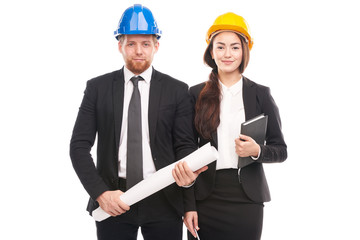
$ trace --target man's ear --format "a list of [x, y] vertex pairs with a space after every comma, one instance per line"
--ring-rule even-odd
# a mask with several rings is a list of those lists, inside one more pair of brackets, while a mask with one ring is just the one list
[[158, 51], [159, 47], [159, 41], [157, 41], [155, 45], [155, 53]]
[[119, 38], [118, 43], [118, 49], [121, 54], [122, 52], [123, 47], [122, 49], [122, 47], [126, 45], [127, 38], [126, 35], [122, 35], [117, 38]]
[[118, 49], [121, 54], [122, 52], [122, 45], [120, 41], [118, 41]]

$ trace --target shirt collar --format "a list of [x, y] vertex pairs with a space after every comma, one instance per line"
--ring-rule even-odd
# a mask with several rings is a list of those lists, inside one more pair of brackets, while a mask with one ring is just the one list
[[[146, 83], [150, 83], [151, 78], [153, 70], [152, 66], [151, 66], [139, 75], [136, 75], [142, 77]], [[125, 65], [124, 68], [124, 79], [126, 85], [134, 75], [135, 77], [135, 74], [130, 71]]]
[[241, 77], [241, 79], [236, 83], [230, 87], [226, 87], [221, 81], [219, 81], [223, 92], [228, 91], [234, 96], [238, 94], [238, 93], [242, 91], [243, 85], [243, 77]]

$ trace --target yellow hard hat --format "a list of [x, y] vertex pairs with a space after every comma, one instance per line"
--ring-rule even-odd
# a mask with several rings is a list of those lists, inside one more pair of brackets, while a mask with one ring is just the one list
[[239, 33], [245, 37], [248, 43], [248, 44], [250, 51], [253, 45], [253, 40], [250, 34], [249, 26], [248, 25], [244, 18], [238, 15], [231, 12], [223, 14], [218, 17], [217, 17], [213, 24], [209, 29], [207, 32], [206, 39], [207, 44], [209, 44], [214, 34], [215, 33], [219, 31], [225, 30], [229, 30], [234, 31]]

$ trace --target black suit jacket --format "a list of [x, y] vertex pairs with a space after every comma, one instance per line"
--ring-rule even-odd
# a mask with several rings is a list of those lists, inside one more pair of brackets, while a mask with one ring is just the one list
[[[90, 213], [98, 207], [97, 197], [106, 191], [119, 189], [118, 182], [118, 152], [123, 112], [124, 78], [123, 69], [89, 80], [88, 82], [73, 131], [70, 146], [70, 154], [73, 166], [79, 178], [90, 197], [89, 203], [87, 208]], [[184, 83], [153, 69], [150, 85], [148, 119], [151, 151], [155, 166], [158, 170], [186, 156], [197, 148], [194, 138], [192, 128], [193, 111], [187, 85]], [[175, 183], [163, 190], [170, 203], [181, 216], [183, 213], [182, 191]], [[90, 152], [95, 140], [97, 134], [97, 154], [96, 167]]]
[[[285, 143], [281, 129], [281, 122], [278, 109], [270, 93], [270, 88], [257, 84], [243, 76], [243, 99], [245, 111], [245, 118], [248, 120], [262, 113], [268, 116], [268, 124], [266, 138], [266, 145], [261, 145], [261, 153], [258, 160], [251, 164], [241, 169], [240, 177], [245, 192], [250, 199], [256, 202], [263, 202], [270, 201], [270, 194], [262, 163], [269, 163], [286, 161], [287, 155], [287, 147]], [[212, 190], [214, 184], [216, 171], [216, 161], [208, 165], [208, 170], [200, 174], [193, 187], [186, 190], [186, 211], [191, 211], [196, 209], [195, 200], [202, 200], [209, 196]], [[192, 97], [193, 106], [194, 106], [201, 91], [206, 83], [202, 83], [190, 88], [190, 94]], [[197, 136], [200, 147], [210, 141], [213, 146], [217, 147], [217, 132], [212, 133], [212, 140], [207, 140], [197, 135], [195, 130], [196, 138]]]

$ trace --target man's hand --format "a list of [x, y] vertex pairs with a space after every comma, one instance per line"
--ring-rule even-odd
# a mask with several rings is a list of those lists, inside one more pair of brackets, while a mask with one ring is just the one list
[[197, 237], [195, 232], [194, 229], [195, 228], [197, 232], [200, 228], [198, 226], [198, 215], [196, 211], [190, 211], [185, 213], [184, 219], [183, 221], [186, 226], [190, 232], [195, 238]]
[[122, 191], [118, 190], [114, 191], [106, 191], [103, 193], [96, 199], [102, 209], [110, 215], [114, 217], [122, 214], [129, 210], [130, 208], [129, 206], [120, 200], [120, 196], [124, 193]]
[[205, 166], [198, 170], [194, 172], [189, 168], [186, 162], [180, 162], [176, 164], [174, 170], [173, 168], [172, 174], [178, 186], [188, 186], [193, 183], [200, 173], [205, 171], [209, 168], [206, 166]]

